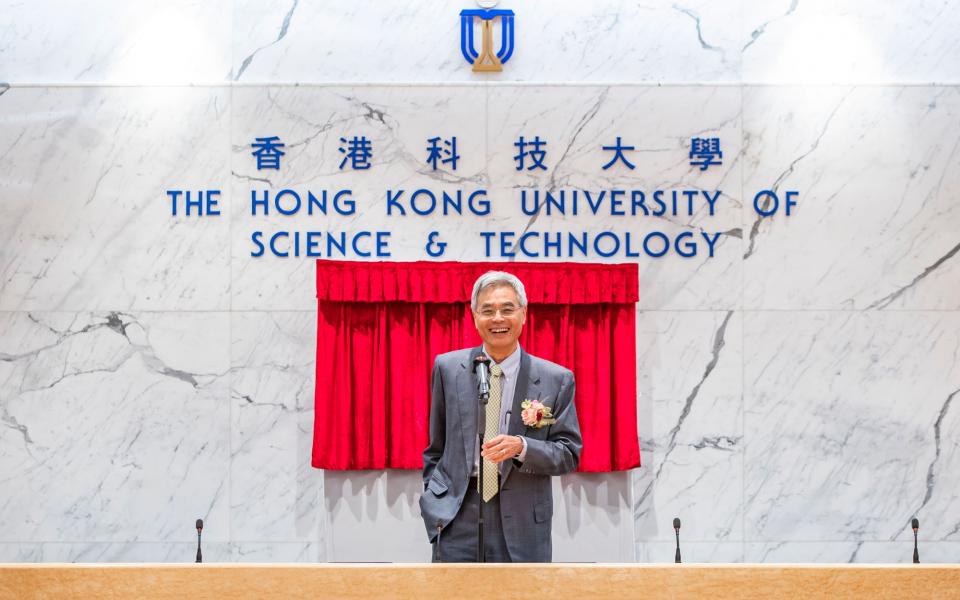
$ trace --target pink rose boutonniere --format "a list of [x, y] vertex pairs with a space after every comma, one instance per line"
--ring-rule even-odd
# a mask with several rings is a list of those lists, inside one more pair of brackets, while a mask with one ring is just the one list
[[556, 419], [552, 417], [552, 413], [551, 408], [540, 401], [527, 399], [521, 403], [522, 410], [521, 415], [524, 425], [530, 427], [539, 428], [556, 423]]

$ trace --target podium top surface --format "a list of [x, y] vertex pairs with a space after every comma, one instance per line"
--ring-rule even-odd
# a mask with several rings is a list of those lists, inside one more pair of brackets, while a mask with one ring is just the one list
[[947, 564], [847, 565], [809, 564], [673, 564], [661, 565], [639, 564], [430, 564], [50, 564], [0, 564], [0, 598], [93, 597], [181, 598], [259, 598], [277, 596], [294, 599], [339, 598], [489, 598], [489, 591], [478, 592], [478, 576], [496, 582], [497, 598], [571, 599], [636, 597], [646, 600], [705, 597], [710, 598], [912, 598], [960, 599], [960, 565]]

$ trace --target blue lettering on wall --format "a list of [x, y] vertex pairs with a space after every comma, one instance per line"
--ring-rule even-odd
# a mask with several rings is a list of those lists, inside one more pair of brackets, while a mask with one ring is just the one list
[[390, 216], [395, 215], [406, 216], [408, 209], [413, 213], [420, 216], [455, 215], [462, 215], [466, 212], [478, 216], [487, 216], [490, 212], [490, 203], [485, 189], [478, 189], [466, 194], [460, 189], [450, 191], [444, 190], [439, 193], [425, 188], [415, 190], [408, 195], [405, 190], [386, 190], [386, 214]]
[[390, 231], [360, 231], [351, 233], [343, 231], [331, 232], [309, 231], [293, 231], [279, 230], [266, 237], [263, 231], [255, 231], [250, 235], [254, 247], [251, 251], [250, 257], [260, 257], [268, 252], [274, 256], [284, 258], [293, 257], [326, 258], [387, 258], [391, 256], [389, 244], [391, 235]]
[[485, 258], [514, 258], [519, 254], [529, 258], [637, 258], [643, 256], [657, 259], [671, 252], [683, 258], [694, 258], [704, 249], [709, 258], [715, 256], [718, 241], [722, 233], [716, 233], [684, 231], [674, 235], [658, 231], [648, 232], [644, 234], [632, 231], [570, 232], [528, 231], [518, 234], [513, 231], [479, 231], [479, 235], [483, 242]]

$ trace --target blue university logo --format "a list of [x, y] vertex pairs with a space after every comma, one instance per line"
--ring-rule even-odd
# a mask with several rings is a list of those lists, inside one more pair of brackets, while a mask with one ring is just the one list
[[[472, 65], [475, 72], [497, 72], [502, 71], [502, 65], [508, 61], [513, 53], [514, 43], [514, 11], [506, 9], [480, 8], [462, 10], [460, 14], [461, 22], [461, 51], [465, 59]], [[500, 18], [500, 47], [495, 53], [493, 49], [494, 21]], [[479, 19], [482, 29], [482, 43], [480, 54], [475, 47], [475, 23]]]

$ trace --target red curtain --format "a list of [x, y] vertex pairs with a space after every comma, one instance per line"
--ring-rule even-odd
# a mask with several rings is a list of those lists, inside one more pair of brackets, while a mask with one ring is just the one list
[[316, 468], [343, 470], [396, 468], [421, 469], [423, 448], [427, 447], [431, 372], [436, 354], [481, 344], [470, 313], [470, 297], [475, 279], [488, 270], [505, 270], [519, 277], [525, 286], [529, 304], [527, 322], [519, 342], [527, 352], [570, 368], [577, 379], [576, 403], [584, 445], [579, 471], [596, 472], [629, 469], [640, 465], [636, 418], [635, 303], [638, 299], [638, 277], [636, 264], [399, 262], [380, 263], [319, 260], [317, 264], [318, 323], [314, 438], [312, 464]]

